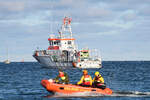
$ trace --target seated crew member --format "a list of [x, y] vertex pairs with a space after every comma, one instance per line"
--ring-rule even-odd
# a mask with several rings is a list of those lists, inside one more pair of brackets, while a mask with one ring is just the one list
[[65, 84], [69, 84], [69, 78], [67, 74], [68, 73], [66, 73], [61, 70], [59, 70], [59, 75], [53, 80], [57, 83]]
[[77, 84], [78, 85], [85, 86], [83, 87], [88, 87], [92, 86], [92, 78], [89, 74], [88, 76], [88, 71], [87, 70], [83, 70], [83, 75], [80, 80]]
[[95, 77], [93, 79], [93, 87], [104, 89], [106, 88], [106, 86], [104, 82], [104, 78], [102, 77], [98, 71], [95, 72]]

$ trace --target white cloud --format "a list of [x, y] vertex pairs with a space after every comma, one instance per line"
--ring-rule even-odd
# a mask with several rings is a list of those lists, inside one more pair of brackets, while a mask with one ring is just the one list
[[[74, 35], [82, 42], [88, 42], [82, 44], [91, 44], [90, 40], [95, 41], [102, 43], [103, 41], [102, 48], [106, 51], [103, 56], [103, 58], [109, 58], [106, 56], [109, 56], [112, 60], [114, 56], [120, 60], [119, 55], [126, 50], [122, 49], [120, 54], [117, 54], [113, 55], [113, 52], [117, 50], [113, 47], [111, 52], [109, 47], [109, 49], [104, 45], [114, 45], [114, 40], [118, 41], [121, 48], [123, 43], [126, 43], [126, 48], [130, 47], [130, 42], [135, 42], [135, 45], [141, 43], [141, 45], [145, 45], [142, 41], [146, 41], [146, 43], [150, 43], [149, 40], [149, 36], [150, 28], [149, 30], [150, 22], [150, 15], [149, 11], [150, 7], [150, 0], [102, 0], [104, 1], [98, 0], [41, 0], [11, 0], [0, 0], [0, 12], [1, 10], [0, 19], [0, 39], [4, 41], [1, 48], [3, 52], [6, 40], [10, 39], [12, 47], [15, 46], [13, 51], [22, 49], [17, 45], [21, 46], [21, 43], [26, 47], [22, 50], [27, 54], [21, 55], [28, 59], [33, 59], [28, 56], [33, 54], [30, 53], [35, 45], [40, 45], [45, 49], [48, 45], [47, 39], [50, 32], [50, 24], [53, 23], [53, 31], [56, 32], [62, 22], [63, 15], [68, 15], [73, 18], [72, 25]], [[137, 53], [136, 49], [132, 49], [135, 50], [135, 54], [131, 52], [128, 54], [134, 55], [138, 54], [141, 56], [143, 54], [138, 51]], [[146, 55], [147, 51], [144, 52], [145, 59], [150, 59]], [[19, 57], [21, 52], [15, 55]], [[13, 58], [18, 60], [21, 58]], [[108, 51], [111, 54], [107, 55]], [[134, 44], [132, 48], [135, 48]], [[128, 57], [124, 59], [129, 59]], [[109, 36], [109, 40], [107, 39]], [[28, 46], [28, 51], [27, 49]]]
[[23, 2], [19, 2], [13, 1], [15, 2], [9, 1], [4, 1], [2, 2], [1, 0], [0, 5], [0, 10], [3, 11], [3, 10], [8, 11], [15, 11], [13, 12], [23, 11], [25, 7], [25, 3]]

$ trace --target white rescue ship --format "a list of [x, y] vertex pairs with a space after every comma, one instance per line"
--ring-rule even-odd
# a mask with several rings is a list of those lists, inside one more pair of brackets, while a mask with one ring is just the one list
[[73, 38], [73, 36], [71, 28], [71, 23], [72, 19], [68, 17], [66, 17], [63, 19], [63, 23], [59, 32], [58, 31], [58, 36], [52, 35], [51, 34], [49, 40], [48, 38], [49, 44], [49, 46], [47, 50], [35, 50], [33, 56], [42, 66], [50, 68], [69, 68], [73, 67], [84, 68], [101, 68], [101, 58], [91, 59], [89, 56], [89, 50], [86, 50], [86, 52], [83, 50], [77, 50], [75, 43], [75, 38]]

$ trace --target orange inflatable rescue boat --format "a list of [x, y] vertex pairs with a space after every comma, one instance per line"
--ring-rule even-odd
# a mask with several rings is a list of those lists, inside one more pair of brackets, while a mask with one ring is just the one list
[[84, 87], [76, 85], [68, 84], [59, 84], [55, 83], [51, 80], [43, 80], [42, 79], [41, 84], [44, 88], [47, 88], [45, 89], [49, 92], [55, 93], [70, 94], [77, 93], [86, 92], [95, 93], [103, 95], [111, 95], [112, 94], [112, 90], [108, 88], [103, 89], [105, 90], [102, 89], [89, 87]]

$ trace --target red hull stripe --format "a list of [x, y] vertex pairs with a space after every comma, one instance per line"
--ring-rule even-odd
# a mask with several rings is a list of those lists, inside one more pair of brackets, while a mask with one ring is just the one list
[[58, 50], [59, 48], [59, 46], [50, 46], [49, 45], [48, 50]]

